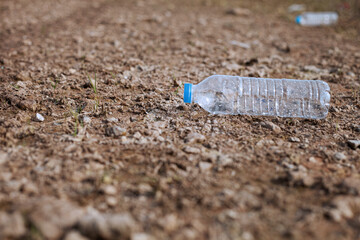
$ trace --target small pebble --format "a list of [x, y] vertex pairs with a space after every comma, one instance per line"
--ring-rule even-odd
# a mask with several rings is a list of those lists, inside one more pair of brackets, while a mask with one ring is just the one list
[[115, 195], [117, 192], [116, 188], [114, 186], [110, 185], [107, 185], [102, 188], [102, 189], [105, 194], [110, 195]]
[[154, 240], [155, 238], [150, 235], [149, 235], [145, 233], [136, 233], [134, 234], [133, 234], [131, 239], [134, 240]]
[[204, 142], [206, 138], [204, 138], [206, 137], [198, 133], [191, 133], [186, 137], [185, 141], [186, 139], [186, 142], [193, 143], [200, 143]]
[[6, 162], [8, 158], [8, 154], [4, 152], [0, 152], [0, 165], [5, 163]]
[[108, 123], [117, 123], [118, 121], [118, 119], [114, 117], [111, 117], [106, 120]]
[[356, 132], [360, 132], [360, 125], [354, 125], [353, 128]]
[[291, 142], [300, 142], [300, 139], [296, 137], [290, 137], [289, 140]]
[[357, 148], [360, 146], [360, 140], [350, 140], [347, 142], [350, 147], [355, 150]]
[[199, 165], [200, 170], [203, 172], [209, 171], [212, 167], [212, 164], [208, 162], [200, 162]]
[[334, 158], [340, 161], [348, 159], [347, 158], [343, 153], [339, 152], [338, 152], [334, 154]]
[[69, 70], [70, 74], [75, 74], [77, 71], [75, 69], [71, 68]]
[[123, 136], [126, 134], [126, 129], [122, 128], [118, 126], [110, 126], [112, 127], [107, 127], [105, 130], [105, 134], [108, 136], [118, 137]]
[[83, 118], [83, 122], [86, 123], [90, 123], [91, 122], [91, 118], [87, 116], [84, 116]]
[[110, 196], [106, 198], [106, 202], [108, 206], [113, 207], [117, 205], [117, 199], [115, 197], [111, 196]]
[[78, 232], [73, 230], [74, 231], [69, 231], [71, 232], [67, 233], [64, 239], [65, 240], [87, 240], [89, 239], [83, 236]]
[[139, 193], [143, 195], [150, 193], [154, 190], [153, 189], [149, 184], [143, 183], [141, 184], [139, 184], [138, 189]]
[[138, 132], [137, 132], [132, 136], [136, 139], [139, 139], [143, 136]]
[[320, 71], [322, 70], [316, 67], [317, 66], [310, 65], [308, 66], [306, 66], [304, 67], [304, 71], [318, 73], [322, 72]]
[[36, 113], [34, 120], [35, 121], [39, 122], [43, 122], [45, 120], [43, 116], [39, 113]]
[[260, 125], [265, 128], [269, 129], [275, 132], [276, 133], [280, 133], [282, 131], [280, 127], [273, 123], [268, 121], [264, 122], [263, 121]]
[[191, 147], [190, 146], [186, 146], [183, 150], [184, 152], [189, 153], [195, 154], [200, 153], [200, 149]]
[[226, 14], [237, 16], [247, 16], [251, 15], [251, 11], [249, 9], [243, 8], [231, 8], [226, 11]]

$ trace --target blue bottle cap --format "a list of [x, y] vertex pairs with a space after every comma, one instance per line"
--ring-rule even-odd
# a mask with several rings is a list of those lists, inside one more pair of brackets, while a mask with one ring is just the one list
[[184, 86], [184, 97], [183, 99], [185, 103], [191, 103], [192, 101], [192, 84], [188, 83], [185, 83]]
[[301, 20], [301, 16], [299, 15], [298, 15], [295, 20], [296, 23], [299, 24], [300, 24]]

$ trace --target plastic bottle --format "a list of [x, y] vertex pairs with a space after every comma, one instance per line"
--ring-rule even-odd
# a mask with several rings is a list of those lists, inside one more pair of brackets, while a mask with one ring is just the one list
[[319, 119], [327, 117], [330, 99], [330, 88], [326, 82], [318, 80], [269, 79], [219, 75], [213, 75], [195, 86], [187, 82], [184, 86], [184, 103], [197, 103], [204, 109], [212, 114], [229, 114], [234, 115], [241, 114], [268, 116], [293, 117]]
[[338, 14], [335, 12], [306, 12], [302, 14], [298, 16], [297, 16], [295, 20], [297, 24], [299, 24], [303, 26], [314, 26], [327, 25], [331, 25], [336, 23], [338, 19]]

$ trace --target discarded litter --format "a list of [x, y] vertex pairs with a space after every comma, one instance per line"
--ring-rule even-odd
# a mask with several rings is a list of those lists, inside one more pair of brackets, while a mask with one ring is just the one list
[[271, 79], [219, 75], [213, 75], [195, 86], [187, 82], [184, 86], [184, 103], [197, 103], [204, 109], [212, 114], [253, 115], [291, 117], [321, 119], [327, 116], [330, 100], [330, 88], [326, 82], [318, 80]]
[[306, 12], [296, 17], [296, 23], [299, 24], [303, 26], [316, 26], [327, 25], [331, 25], [335, 24], [338, 20], [338, 14], [335, 12]]
[[305, 9], [305, 5], [303, 4], [293, 4], [288, 7], [288, 12], [297, 12], [304, 11]]

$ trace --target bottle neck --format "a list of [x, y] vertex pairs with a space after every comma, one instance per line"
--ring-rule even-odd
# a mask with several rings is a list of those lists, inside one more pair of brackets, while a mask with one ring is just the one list
[[189, 83], [185, 83], [184, 86], [184, 97], [183, 99], [185, 103], [192, 103], [193, 101], [193, 93], [194, 85], [193, 85]]

